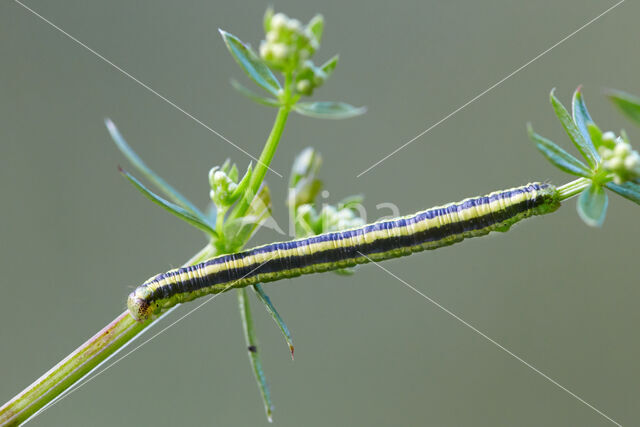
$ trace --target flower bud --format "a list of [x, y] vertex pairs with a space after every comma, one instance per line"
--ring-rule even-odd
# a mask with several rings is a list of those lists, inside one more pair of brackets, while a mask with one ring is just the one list
[[211, 189], [210, 192], [210, 199], [218, 206], [227, 206], [232, 202], [230, 198], [233, 192], [237, 189], [238, 185], [222, 170], [221, 170], [216, 166], [209, 171], [209, 181]]
[[288, 20], [287, 16], [285, 14], [281, 13], [276, 13], [271, 19], [270, 25], [273, 30], [279, 30], [285, 26]]
[[288, 51], [288, 46], [283, 43], [275, 43], [270, 46], [273, 57], [275, 61], [281, 61], [285, 59], [287, 55]]
[[297, 19], [289, 18], [285, 14], [279, 13], [271, 15], [272, 11], [269, 9], [265, 15], [265, 39], [262, 43], [260, 49], [260, 56], [271, 66], [281, 71], [288, 72], [294, 72], [298, 70], [303, 62], [309, 58], [315, 51], [318, 47], [318, 41], [315, 35]]
[[624, 141], [621, 137], [617, 137], [611, 132], [605, 132], [602, 136], [603, 141], [610, 145], [611, 149], [603, 146], [599, 147], [599, 152], [602, 158], [602, 165], [604, 169], [612, 174], [613, 180], [617, 185], [640, 177], [640, 155], [637, 151], [633, 150], [630, 144]]
[[602, 140], [605, 141], [615, 142], [616, 137], [614, 133], [611, 131], [607, 131], [602, 134]]
[[303, 94], [309, 94], [312, 88], [309, 80], [300, 80], [296, 85], [296, 91]]

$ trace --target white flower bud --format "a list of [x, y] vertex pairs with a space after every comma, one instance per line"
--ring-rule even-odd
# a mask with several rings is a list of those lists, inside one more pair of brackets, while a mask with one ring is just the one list
[[294, 32], [301, 32], [302, 30], [302, 25], [300, 21], [296, 19], [290, 19], [287, 23], [286, 25], [288, 29]]
[[271, 28], [278, 30], [283, 27], [286, 26], [288, 19], [286, 15], [282, 13], [277, 13], [272, 17], [271, 22]]
[[615, 135], [612, 131], [607, 131], [602, 134], [602, 140], [605, 141], [615, 141], [616, 136]]
[[624, 157], [631, 152], [631, 147], [629, 144], [622, 142], [624, 143], [617, 143], [615, 147], [614, 148], [614, 155], [620, 157]]
[[623, 165], [623, 160], [619, 157], [614, 157], [609, 160], [605, 161], [604, 164], [605, 168], [612, 171], [620, 169]]
[[228, 179], [225, 173], [219, 170], [215, 172], [213, 178], [213, 182], [215, 185], [219, 185], [223, 182], [224, 182]]
[[278, 37], [278, 33], [274, 31], [269, 31], [266, 35], [266, 41], [269, 43], [273, 43], [277, 41]]
[[634, 151], [629, 155], [626, 157], [624, 163], [625, 169], [630, 172], [636, 170], [640, 165], [640, 157], [637, 152]]
[[286, 57], [288, 52], [288, 48], [285, 44], [281, 43], [278, 43], [271, 45], [271, 50], [275, 59], [277, 60], [281, 60], [285, 58]]
[[605, 147], [601, 146], [599, 149], [599, 152], [602, 158], [605, 160], [612, 158], [614, 153], [612, 152], [614, 151]]
[[272, 55], [271, 49], [271, 45], [270, 44], [266, 42], [262, 42], [259, 49], [260, 56], [264, 59], [269, 59]]

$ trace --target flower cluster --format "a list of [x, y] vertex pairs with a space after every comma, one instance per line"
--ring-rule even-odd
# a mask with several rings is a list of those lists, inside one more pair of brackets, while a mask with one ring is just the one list
[[602, 158], [602, 164], [603, 168], [612, 173], [614, 181], [617, 185], [634, 179], [640, 177], [640, 154], [636, 151], [632, 149], [631, 145], [622, 138], [609, 131], [602, 134], [602, 144], [599, 148], [599, 153]]
[[[298, 155], [293, 164], [289, 186], [289, 197], [288, 202], [295, 225], [295, 233], [297, 237], [305, 237], [331, 231], [337, 231], [360, 226], [364, 224], [364, 220], [358, 216], [357, 208], [361, 206], [362, 196], [353, 196], [342, 200], [335, 206], [324, 203], [319, 212], [315, 207], [315, 201], [322, 189], [322, 183], [317, 177], [322, 161], [321, 155], [312, 148], [307, 148]], [[322, 194], [324, 199], [329, 195], [325, 190]]]
[[301, 63], [312, 56], [315, 51], [319, 46], [319, 41], [308, 26], [304, 28], [299, 20], [290, 18], [281, 12], [274, 15], [272, 11], [268, 9], [265, 19], [266, 40], [263, 40], [260, 46], [260, 54], [262, 58], [275, 68], [284, 71], [291, 71], [297, 69]]
[[296, 214], [296, 227], [298, 230], [297, 235], [304, 236], [314, 235], [326, 232], [337, 231], [357, 227], [364, 225], [364, 220], [358, 216], [356, 211], [353, 207], [340, 204], [336, 206], [325, 204], [319, 213], [312, 204], [304, 204], [298, 207]]
[[324, 23], [321, 15], [317, 15], [304, 27], [299, 20], [287, 17], [284, 13], [273, 14], [272, 10], [268, 9], [265, 15], [265, 26], [266, 36], [260, 46], [260, 55], [270, 66], [287, 74], [295, 74], [295, 92], [304, 95], [311, 95], [314, 89], [322, 85], [328, 76], [322, 68], [316, 67], [310, 58], [319, 47]]
[[296, 76], [296, 92], [308, 96], [312, 95], [314, 89], [322, 85], [328, 76], [323, 70], [315, 66], [311, 60], [306, 60]]
[[215, 166], [209, 171], [210, 197], [218, 209], [221, 210], [233, 204], [244, 191], [248, 183], [251, 173], [251, 166], [250, 164], [244, 177], [238, 183], [238, 169], [234, 163], [230, 168], [230, 162], [228, 159], [221, 167]]

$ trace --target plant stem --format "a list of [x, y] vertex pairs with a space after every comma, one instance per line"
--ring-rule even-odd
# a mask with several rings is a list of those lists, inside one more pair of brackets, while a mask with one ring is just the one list
[[580, 178], [575, 180], [561, 186], [557, 188], [560, 199], [562, 201], [572, 198], [578, 195], [585, 189], [591, 185], [591, 180], [587, 178]]
[[[138, 322], [131, 317], [128, 311], [124, 312], [33, 383], [0, 408], [0, 426], [8, 426], [17, 425], [26, 421], [39, 411], [54, 403], [63, 392], [73, 392], [70, 388], [78, 381], [94, 371], [138, 337], [152, 325], [178, 306], [164, 312], [161, 317], [144, 322]], [[196, 264], [215, 255], [216, 251], [213, 246], [207, 245], [183, 265]]]
[[[27, 420], [39, 411], [56, 402], [56, 398], [73, 391], [74, 384], [97, 369], [138, 337], [152, 325], [178, 306], [174, 306], [157, 319], [141, 322], [137, 322], [125, 311], [63, 360], [47, 372], [10, 401], [0, 408], [0, 426], [17, 425]], [[257, 190], [276, 149], [289, 111], [284, 106], [279, 111], [272, 131], [261, 156], [262, 164], [257, 167], [251, 184], [253, 189]], [[580, 178], [557, 188], [560, 201], [575, 197], [591, 184], [591, 179]], [[249, 345], [256, 345], [246, 299], [246, 292], [243, 288], [239, 296], [242, 307], [247, 307], [244, 314], [245, 332]], [[193, 265], [219, 254], [213, 245], [209, 244], [183, 265]], [[263, 380], [261, 370], [254, 360], [254, 368], [257, 378]], [[269, 400], [265, 399], [268, 415], [270, 415]], [[233, 213], [237, 215], [242, 215], [244, 208]], [[250, 356], [255, 358], [256, 354], [250, 352]], [[245, 242], [240, 242], [243, 247]]]
[[[159, 318], [138, 323], [130, 316], [128, 311], [124, 312], [24, 390], [0, 408], [0, 426], [17, 425], [26, 421], [39, 411], [56, 402], [59, 396], [73, 391], [73, 385], [97, 369], [138, 337], [151, 326], [176, 308], [176, 306], [164, 312]], [[247, 191], [233, 212], [233, 218], [239, 218], [245, 215], [253, 198], [257, 194], [274, 155], [283, 132], [291, 106], [288, 104], [289, 92], [285, 92], [286, 101], [279, 110], [270, 134], [266, 142], [253, 174]], [[210, 243], [183, 265], [193, 265], [219, 254], [215, 247]], [[247, 242], [238, 242], [241, 248]]]
[[249, 187], [238, 204], [234, 209], [232, 215], [232, 219], [239, 218], [244, 216], [252, 200], [258, 192], [268, 168], [275, 153], [285, 126], [288, 115], [290, 111], [290, 106], [285, 104], [279, 108], [273, 127], [264, 147], [258, 162], [250, 179]]

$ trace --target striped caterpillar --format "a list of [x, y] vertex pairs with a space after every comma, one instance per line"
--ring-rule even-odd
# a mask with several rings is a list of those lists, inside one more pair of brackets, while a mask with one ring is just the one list
[[127, 305], [132, 316], [139, 321], [146, 320], [167, 308], [209, 294], [216, 294], [227, 290], [301, 275], [345, 268], [373, 261], [381, 261], [454, 244], [466, 238], [482, 236], [494, 231], [507, 231], [511, 225], [527, 217], [554, 212], [560, 205], [558, 193], [554, 186], [544, 183], [532, 183], [527, 185], [464, 200], [460, 202], [432, 208], [412, 215], [378, 222], [347, 230], [332, 232], [286, 242], [273, 243], [236, 253], [218, 256], [196, 265], [176, 269], [154, 276], [135, 289], [129, 296]]

